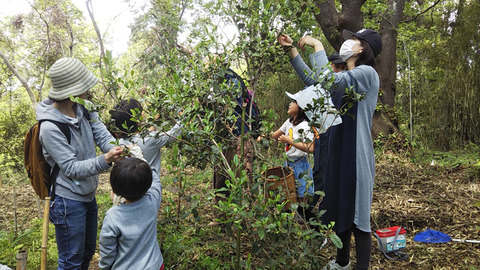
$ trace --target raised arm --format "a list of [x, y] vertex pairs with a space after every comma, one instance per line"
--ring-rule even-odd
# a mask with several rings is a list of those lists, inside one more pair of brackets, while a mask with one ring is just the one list
[[293, 40], [292, 38], [285, 34], [280, 34], [277, 38], [278, 43], [283, 47], [286, 52], [290, 52], [290, 54], [292, 59], [296, 57], [299, 53], [297, 49], [293, 44]]
[[177, 123], [173, 128], [166, 132], [161, 133], [151, 132], [151, 136], [154, 137], [155, 141], [155, 145], [159, 148], [175, 140], [175, 138], [179, 136], [181, 134], [183, 125]]
[[[291, 63], [294, 69], [299, 76], [302, 81], [308, 86], [316, 84], [320, 75], [324, 68], [311, 60], [313, 68], [313, 70], [306, 64], [300, 55], [297, 49], [293, 44], [293, 40], [286, 34], [282, 34], [278, 36], [277, 40], [282, 47], [287, 51], [289, 51], [291, 58]], [[310, 36], [305, 36], [298, 41], [298, 45], [300, 49], [304, 50], [306, 46], [310, 46], [314, 49], [315, 53], [324, 51], [323, 44], [318, 40]]]

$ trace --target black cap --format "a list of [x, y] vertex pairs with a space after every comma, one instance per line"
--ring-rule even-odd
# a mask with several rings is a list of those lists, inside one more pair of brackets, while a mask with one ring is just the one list
[[328, 61], [333, 63], [334, 64], [346, 64], [346, 62], [342, 60], [342, 59], [339, 54], [335, 53], [332, 54], [328, 56]]
[[372, 48], [374, 52], [375, 56], [378, 56], [382, 50], [382, 41], [381, 37], [376, 31], [369, 29], [362, 29], [355, 33], [345, 29], [344, 31], [343, 29], [342, 35], [345, 40], [352, 38], [352, 36], [356, 36], [358, 38], [366, 41]]

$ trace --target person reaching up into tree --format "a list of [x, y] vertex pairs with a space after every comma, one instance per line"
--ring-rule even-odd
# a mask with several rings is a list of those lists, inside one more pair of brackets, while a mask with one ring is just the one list
[[182, 125], [179, 123], [175, 124], [168, 132], [158, 132], [155, 127], [151, 127], [146, 137], [142, 138], [139, 133], [140, 128], [140, 124], [137, 119], [143, 114], [143, 109], [141, 103], [137, 100], [132, 98], [127, 100], [122, 100], [110, 111], [111, 117], [111, 126], [110, 130], [119, 141], [120, 145], [138, 145], [143, 152], [143, 156], [150, 166], [155, 169], [158, 174], [161, 175], [161, 154], [160, 149], [173, 141], [182, 133]]
[[[142, 104], [137, 99], [129, 99], [127, 100], [122, 100], [110, 111], [111, 117], [111, 131], [114, 136], [119, 139], [119, 145], [131, 145], [140, 147], [143, 156], [150, 166], [155, 169], [159, 176], [161, 175], [161, 148], [174, 140], [182, 133], [182, 125], [178, 123], [171, 129], [167, 132], [161, 133], [155, 130], [155, 127], [151, 127], [147, 136], [143, 138], [139, 133], [140, 127], [137, 119], [143, 114]], [[118, 203], [118, 197], [113, 198], [114, 205]]]
[[[221, 133], [225, 134], [224, 137], [229, 137], [233, 135], [226, 148], [221, 151], [228, 164], [232, 164], [235, 155], [240, 155], [243, 150], [243, 166], [246, 172], [250, 185], [253, 179], [253, 167], [254, 153], [253, 144], [250, 137], [257, 138], [261, 126], [260, 115], [260, 111], [253, 99], [255, 98], [252, 93], [246, 86], [242, 77], [228, 67], [224, 72], [223, 76], [219, 76], [217, 84], [211, 88], [216, 89], [222, 95], [228, 95], [234, 99], [236, 105], [233, 113], [236, 118], [235, 123], [228, 123], [233, 127], [220, 125]], [[217, 192], [215, 199], [218, 202], [227, 197], [229, 193], [225, 189], [227, 186], [226, 182], [230, 177], [223, 165], [217, 163], [214, 167], [213, 180], [213, 185], [214, 189], [223, 189], [225, 190]], [[244, 134], [250, 134], [244, 137], [243, 144], [243, 149], [241, 149], [242, 133], [243, 128]], [[216, 104], [218, 108], [227, 108], [226, 104]], [[242, 110], [245, 109], [245, 119], [242, 119]]]
[[[322, 216], [322, 222], [328, 225], [331, 221], [335, 222], [335, 229], [343, 244], [343, 248], [337, 250], [336, 259], [329, 262], [325, 269], [350, 269], [351, 262], [349, 257], [351, 234], [355, 236], [357, 261], [355, 269], [368, 269], [370, 258], [372, 241], [371, 236], [370, 217], [375, 169], [375, 158], [371, 134], [372, 118], [376, 106], [380, 82], [379, 77], [375, 69], [375, 59], [380, 53], [382, 49], [382, 39], [376, 31], [369, 29], [365, 29], [357, 32], [344, 30], [342, 35], [345, 40], [340, 49], [339, 55], [347, 64], [347, 71], [332, 73], [325, 69], [328, 61], [322, 42], [310, 36], [305, 36], [298, 41], [298, 46], [302, 49], [306, 46], [313, 46], [314, 52], [310, 57], [313, 69], [307, 66], [293, 45], [293, 40], [287, 35], [279, 36], [278, 41], [283, 46], [287, 46], [292, 58], [291, 63], [300, 78], [308, 85], [316, 84], [320, 78], [327, 76], [333, 76], [334, 82], [330, 90], [332, 92], [334, 105], [339, 109], [347, 103], [353, 103], [352, 107], [342, 117], [342, 124], [333, 127], [329, 130], [328, 139], [326, 164], [324, 178], [324, 188], [325, 196], [322, 201], [321, 208], [326, 209], [326, 213]], [[345, 94], [348, 88], [364, 97], [354, 102]]]
[[[314, 159], [313, 172], [313, 177], [314, 187], [315, 193], [307, 209], [305, 209], [305, 215], [306, 221], [316, 217], [314, 209], [316, 209], [321, 196], [318, 191], [323, 191], [323, 181], [325, 169], [326, 157], [327, 153], [328, 133], [328, 129], [327, 132], [315, 134], [314, 143], [314, 150], [313, 155]], [[328, 56], [328, 60], [333, 71], [336, 72], [340, 72], [346, 70], [346, 62], [341, 58], [339, 54], [334, 53]], [[293, 40], [286, 35], [278, 35], [277, 41], [283, 46], [292, 46]], [[307, 86], [311, 86], [317, 82], [306, 82]], [[319, 229], [318, 225], [313, 228]]]

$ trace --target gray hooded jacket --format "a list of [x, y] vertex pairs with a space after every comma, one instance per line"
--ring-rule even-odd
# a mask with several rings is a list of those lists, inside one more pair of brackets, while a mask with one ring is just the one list
[[105, 126], [99, 119], [98, 113], [94, 112], [90, 113], [91, 123], [83, 116], [83, 112], [80, 106], [75, 105], [76, 118], [67, 117], [52, 106], [54, 102], [48, 98], [37, 104], [36, 109], [36, 117], [37, 121], [44, 120], [53, 120], [68, 124], [70, 129], [71, 137], [71, 141], [69, 145], [66, 137], [56, 125], [48, 121], [42, 122], [40, 129], [40, 136], [39, 138], [43, 148], [43, 154], [48, 164], [53, 168], [56, 163], [60, 169], [59, 174], [56, 179], [57, 184], [55, 194], [62, 197], [73, 200], [87, 202], [93, 201], [98, 183], [98, 174], [111, 166], [105, 160], [104, 155], [96, 156], [95, 142], [104, 154], [115, 146], [109, 142], [115, 141], [113, 137], [108, 131]]
[[161, 132], [155, 131], [151, 132], [147, 137], [143, 138], [137, 134], [129, 138], [123, 138], [119, 140], [120, 145], [138, 145], [141, 149], [143, 153], [143, 156], [152, 168], [154, 168], [158, 175], [161, 175], [161, 155], [160, 148], [171, 142], [175, 140], [175, 138], [181, 134], [182, 130], [182, 125], [176, 124], [172, 129], [167, 132]]

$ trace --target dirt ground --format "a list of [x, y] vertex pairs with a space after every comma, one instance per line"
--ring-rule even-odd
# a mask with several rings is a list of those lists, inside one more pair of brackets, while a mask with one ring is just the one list
[[405, 159], [388, 152], [377, 164], [377, 168], [372, 209], [372, 230], [397, 225], [405, 227], [407, 231], [407, 247], [405, 251], [409, 255], [409, 259], [405, 261], [394, 261], [386, 259], [375, 246], [372, 253], [371, 269], [476, 269], [480, 267], [480, 244], [452, 242], [441, 244], [431, 244], [412, 241], [414, 236], [428, 228], [446, 233], [453, 238], [462, 239], [480, 240], [480, 180], [477, 173], [472, 173], [472, 168], [468, 166], [458, 166], [454, 168], [441, 168], [434, 165], [419, 166], [410, 163]]
[[[480, 240], [480, 181], [477, 173], [472, 173], [472, 168], [465, 166], [460, 166], [448, 169], [427, 165], [422, 166], [410, 163], [408, 159], [392, 153], [385, 153], [381, 160], [377, 160], [373, 203], [372, 208], [372, 230], [398, 225], [402, 226], [406, 229], [407, 242], [405, 251], [410, 257], [405, 261], [395, 261], [387, 259], [378, 249], [376, 241], [373, 237], [373, 244], [371, 262], [371, 269], [478, 269], [480, 265], [480, 244], [452, 242], [441, 244], [428, 244], [413, 241], [414, 235], [429, 228], [448, 234], [453, 238]], [[40, 216], [33, 190], [26, 182], [15, 185], [9, 184], [0, 188], [0, 195], [4, 199], [0, 201], [0, 230], [6, 230], [10, 231], [14, 229], [14, 218], [16, 213], [19, 232], [29, 227], [31, 218]], [[102, 175], [100, 189], [108, 190], [107, 175]], [[352, 262], [355, 263], [354, 245], [352, 241]], [[334, 247], [330, 246], [326, 249], [334, 256]], [[93, 261], [91, 269], [98, 269]], [[13, 210], [16, 199], [17, 211]]]

